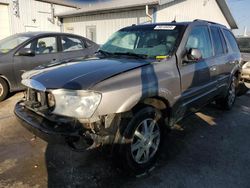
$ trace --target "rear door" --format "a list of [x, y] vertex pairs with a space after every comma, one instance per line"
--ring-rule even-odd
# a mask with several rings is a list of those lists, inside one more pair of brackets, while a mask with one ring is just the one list
[[55, 61], [59, 58], [58, 49], [57, 36], [45, 36], [47, 37], [42, 37], [35, 39], [28, 44], [23, 47], [24, 48], [31, 49], [35, 52], [35, 56], [22, 56], [18, 55], [18, 51], [17, 50], [16, 54], [13, 59], [14, 65], [14, 70], [16, 78], [17, 83], [21, 89], [22, 87], [20, 83], [21, 81], [21, 75], [25, 72], [35, 68], [37, 66], [50, 63], [51, 61]]
[[[217, 80], [217, 93], [219, 94], [221, 91], [222, 90], [226, 88], [227, 84], [227, 80], [229, 79], [230, 73], [227, 63], [228, 55], [228, 49], [225, 40], [221, 31], [219, 27], [215, 26], [210, 26], [211, 35], [213, 46], [214, 51], [213, 54], [214, 54], [213, 57], [214, 69], [209, 72], [211, 72], [212, 80]], [[217, 70], [213, 71], [215, 68]]]
[[190, 32], [186, 43], [185, 50], [187, 51], [191, 49], [199, 49], [202, 55], [202, 59], [197, 61], [187, 61], [185, 56], [182, 61], [182, 66], [180, 67], [181, 83], [182, 94], [181, 95], [181, 108], [187, 112], [192, 112], [198, 109], [214, 96], [214, 93], [216, 89], [216, 82], [213, 78], [213, 72], [211, 75], [211, 70], [214, 69], [214, 64], [212, 56], [213, 56], [213, 52], [211, 40], [208, 27], [206, 26], [195, 26]]
[[222, 32], [226, 42], [227, 48], [227, 54], [225, 58], [225, 63], [222, 65], [221, 66], [220, 72], [222, 75], [222, 72], [225, 76], [224, 80], [221, 80], [220, 84], [222, 85], [224, 84], [228, 85], [230, 82], [231, 76], [233, 71], [235, 67], [239, 66], [240, 56], [240, 51], [238, 45], [234, 36], [228, 29], [222, 29]]

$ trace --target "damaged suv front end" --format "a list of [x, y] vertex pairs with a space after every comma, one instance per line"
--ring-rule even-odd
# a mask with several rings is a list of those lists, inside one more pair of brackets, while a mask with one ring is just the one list
[[[22, 125], [39, 137], [50, 143], [66, 143], [75, 150], [81, 150], [92, 149], [104, 145], [113, 143], [116, 135], [117, 128], [114, 124], [119, 118], [119, 114], [112, 113], [106, 114], [102, 109], [106, 102], [97, 110], [102, 100], [102, 92], [95, 91], [87, 89], [81, 89], [85, 86], [76, 85], [77, 90], [74, 90], [65, 86], [65, 88], [59, 89], [49, 86], [46, 87], [43, 83], [38, 81], [40, 76], [39, 75], [47, 74], [53, 77], [53, 70], [46, 72], [46, 69], [40, 72], [36, 70], [36, 74], [29, 74], [33, 76], [26, 78], [24, 74], [22, 84], [27, 87], [23, 100], [19, 101], [16, 105], [15, 109], [15, 113]], [[127, 66], [119, 68], [124, 71], [145, 65], [141, 63], [133, 63], [133, 67], [129, 68]], [[62, 72], [66, 71], [67, 66], [75, 66], [77, 70], [79, 65], [70, 63], [62, 68]], [[115, 94], [111, 94], [110, 91], [103, 91], [104, 97], [108, 98]], [[115, 105], [110, 104], [109, 110], [113, 112], [119, 111], [118, 110]], [[69, 83], [62, 83], [70, 86], [70, 87], [79, 81]], [[109, 76], [118, 73], [114, 71], [110, 71], [112, 72]], [[79, 63], [86, 67], [88, 63]], [[81, 145], [80, 148], [76, 146], [79, 141]], [[73, 80], [83, 75], [79, 76], [75, 76]], [[130, 93], [128, 92], [123, 95], [130, 95]], [[100, 60], [91, 60], [95, 62]], [[100, 70], [106, 71], [105, 68]], [[118, 101], [116, 105], [120, 105]]]
[[93, 125], [89, 122], [88, 122], [99, 104], [101, 99], [101, 95], [102, 94], [90, 91], [73, 91], [61, 89], [52, 89], [48, 90], [40, 83], [31, 79], [27, 79], [22, 81], [23, 84], [28, 87], [25, 94], [24, 99], [16, 104], [15, 113], [18, 118], [24, 126], [34, 134], [51, 143], [67, 143], [73, 146], [73, 142], [78, 141], [83, 136], [86, 143], [84, 150], [89, 147], [94, 147], [93, 144], [97, 146], [97, 136], [92, 136], [90, 132], [95, 133], [94, 128], [89, 125]]

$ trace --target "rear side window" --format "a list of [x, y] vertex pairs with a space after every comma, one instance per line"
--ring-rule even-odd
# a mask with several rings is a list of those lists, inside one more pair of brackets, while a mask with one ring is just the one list
[[191, 32], [188, 38], [187, 44], [186, 45], [186, 49], [188, 50], [192, 48], [198, 49], [201, 51], [203, 59], [208, 58], [212, 56], [212, 47], [210, 38], [209, 33], [208, 27], [206, 26], [196, 26]]
[[216, 27], [211, 27], [211, 33], [213, 42], [214, 50], [216, 56], [218, 55], [222, 55], [224, 53], [224, 49], [222, 44], [222, 40], [221, 38], [219, 29]]
[[230, 45], [232, 50], [235, 52], [239, 52], [239, 48], [237, 43], [233, 35], [230, 31], [223, 29], [223, 31], [227, 40]]
[[85, 47], [84, 43], [78, 38], [70, 37], [66, 36], [62, 36], [61, 40], [62, 46], [62, 48], [63, 52], [74, 51], [79, 50], [83, 50]]

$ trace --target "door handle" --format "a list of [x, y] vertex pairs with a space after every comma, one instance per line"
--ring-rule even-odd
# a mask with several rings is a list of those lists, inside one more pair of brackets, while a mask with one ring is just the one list
[[217, 70], [216, 66], [212, 66], [211, 68], [210, 66], [210, 71], [213, 72]]
[[235, 61], [230, 61], [227, 63], [231, 65], [235, 64]]

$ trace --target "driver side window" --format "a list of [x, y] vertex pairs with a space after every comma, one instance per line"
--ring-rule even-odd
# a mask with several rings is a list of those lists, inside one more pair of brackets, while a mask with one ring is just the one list
[[44, 37], [46, 38], [42, 38], [38, 39], [37, 44], [35, 49], [35, 53], [37, 54], [41, 54], [56, 53], [57, 51], [57, 46], [56, 37]]
[[188, 51], [193, 48], [194, 49], [199, 49], [202, 55], [203, 60], [204, 59], [208, 58], [212, 56], [212, 47], [208, 29], [207, 26], [196, 26], [191, 32], [188, 38], [186, 45], [186, 50]]

